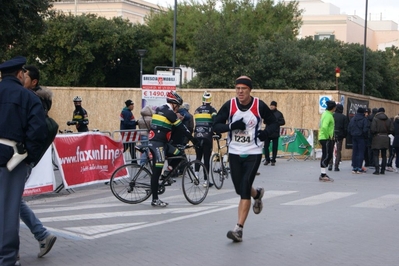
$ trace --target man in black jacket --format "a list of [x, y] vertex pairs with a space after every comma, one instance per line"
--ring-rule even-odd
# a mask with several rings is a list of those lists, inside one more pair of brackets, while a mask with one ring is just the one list
[[[343, 114], [343, 107], [341, 104], [337, 104], [335, 112], [333, 115], [335, 124], [334, 129], [334, 134], [336, 149], [336, 156], [334, 166], [334, 171], [340, 171], [339, 166], [339, 164], [341, 160], [341, 156], [343, 140], [347, 135], [348, 121], [347, 117]], [[331, 160], [329, 164], [328, 170], [330, 171], [332, 170], [333, 160]]]
[[[277, 103], [276, 101], [272, 101], [270, 105], [270, 109], [273, 113], [277, 120], [279, 126], [276, 129], [272, 135], [268, 136], [268, 137], [264, 143], [265, 159], [264, 165], [268, 165], [270, 162], [272, 166], [275, 166], [277, 154], [278, 146], [278, 142], [280, 134], [280, 126], [286, 125], [285, 124], [285, 120], [283, 114], [278, 110], [277, 109]], [[272, 158], [270, 158], [269, 148], [270, 144], [271, 141], [272, 143]]]

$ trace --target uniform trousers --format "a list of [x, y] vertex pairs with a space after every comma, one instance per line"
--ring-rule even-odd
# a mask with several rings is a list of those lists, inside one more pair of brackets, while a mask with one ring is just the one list
[[13, 169], [13, 171], [9, 172], [6, 167], [0, 167], [0, 266], [14, 266], [19, 250], [19, 238], [20, 216], [20, 208], [28, 167], [23, 161]]

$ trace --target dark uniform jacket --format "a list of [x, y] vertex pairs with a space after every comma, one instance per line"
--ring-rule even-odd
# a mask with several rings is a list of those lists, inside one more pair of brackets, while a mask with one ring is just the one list
[[346, 117], [343, 113], [343, 106], [339, 104], [338, 104], [336, 108], [335, 112], [333, 115], [335, 124], [334, 129], [334, 135], [335, 139], [340, 140], [344, 139], [347, 135], [348, 122], [347, 115]]
[[282, 113], [276, 109], [272, 110], [272, 111], [277, 120], [278, 126], [270, 136], [269, 134], [269, 139], [274, 139], [279, 137], [280, 135], [280, 126], [284, 126], [285, 125], [285, 121], [284, 117]]
[[374, 117], [371, 125], [371, 129], [370, 130], [373, 136], [371, 147], [373, 149], [388, 149], [390, 144], [390, 139], [388, 135], [393, 133], [394, 129], [394, 126], [392, 120], [388, 118], [386, 114], [383, 112], [378, 112]]
[[393, 122], [394, 126], [394, 138], [393, 145], [392, 145], [395, 149], [399, 148], [399, 116], [396, 116], [394, 119], [394, 124]]
[[[32, 91], [25, 89], [17, 78], [12, 76], [5, 76], [0, 83], [0, 111], [1, 115], [0, 130], [0, 138], [3, 138], [24, 143], [28, 155], [24, 162], [37, 164], [37, 159], [41, 153], [47, 134], [47, 126], [45, 120], [45, 113], [40, 100]], [[12, 156], [14, 152], [12, 147], [7, 146], [0, 144], [0, 166], [4, 167]]]
[[365, 139], [367, 139], [369, 128], [369, 124], [368, 120], [365, 116], [364, 113], [356, 113], [349, 123], [348, 128], [348, 133], [353, 137], [361, 137]]
[[77, 121], [76, 128], [78, 131], [79, 132], [86, 132], [89, 130], [88, 127], [89, 122], [88, 117], [87, 111], [82, 107], [80, 106], [76, 106], [74, 111], [72, 121]]

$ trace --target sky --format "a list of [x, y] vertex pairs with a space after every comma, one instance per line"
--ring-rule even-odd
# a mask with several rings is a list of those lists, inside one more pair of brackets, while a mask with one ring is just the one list
[[[382, 13], [382, 20], [392, 20], [399, 24], [399, 0], [368, 0], [368, 14], [372, 14], [371, 15], [372, 20], [379, 20]], [[360, 17], [364, 18], [365, 14], [365, 8], [366, 0], [323, 0], [324, 2], [332, 4], [340, 8], [341, 14], [356, 15]], [[163, 6], [174, 5], [174, 0], [143, 0], [149, 2]]]

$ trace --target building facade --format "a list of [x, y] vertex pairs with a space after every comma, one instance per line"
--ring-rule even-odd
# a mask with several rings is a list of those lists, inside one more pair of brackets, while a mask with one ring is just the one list
[[[303, 22], [298, 38], [304, 38], [310, 36], [316, 39], [326, 39], [324, 38], [334, 39], [349, 43], [355, 43], [364, 44], [364, 32], [365, 20], [357, 15], [348, 15], [340, 13], [340, 8], [330, 3], [326, 3], [321, 0], [297, 0], [299, 3], [299, 9], [303, 10], [302, 22]], [[399, 37], [398, 24], [390, 20], [367, 20], [367, 39], [366, 46], [373, 50], [382, 50], [393, 45], [399, 46]], [[290, 2], [289, 0], [283, 2]]]
[[104, 17], [109, 19], [115, 17], [120, 17], [127, 19], [133, 23], [139, 23], [143, 24], [145, 16], [149, 14], [152, 10], [155, 12], [159, 12], [161, 8], [154, 4], [145, 1], [139, 0], [59, 0], [52, 3], [55, 10], [65, 13], [69, 13], [74, 15], [91, 14], [95, 14], [99, 16]]

